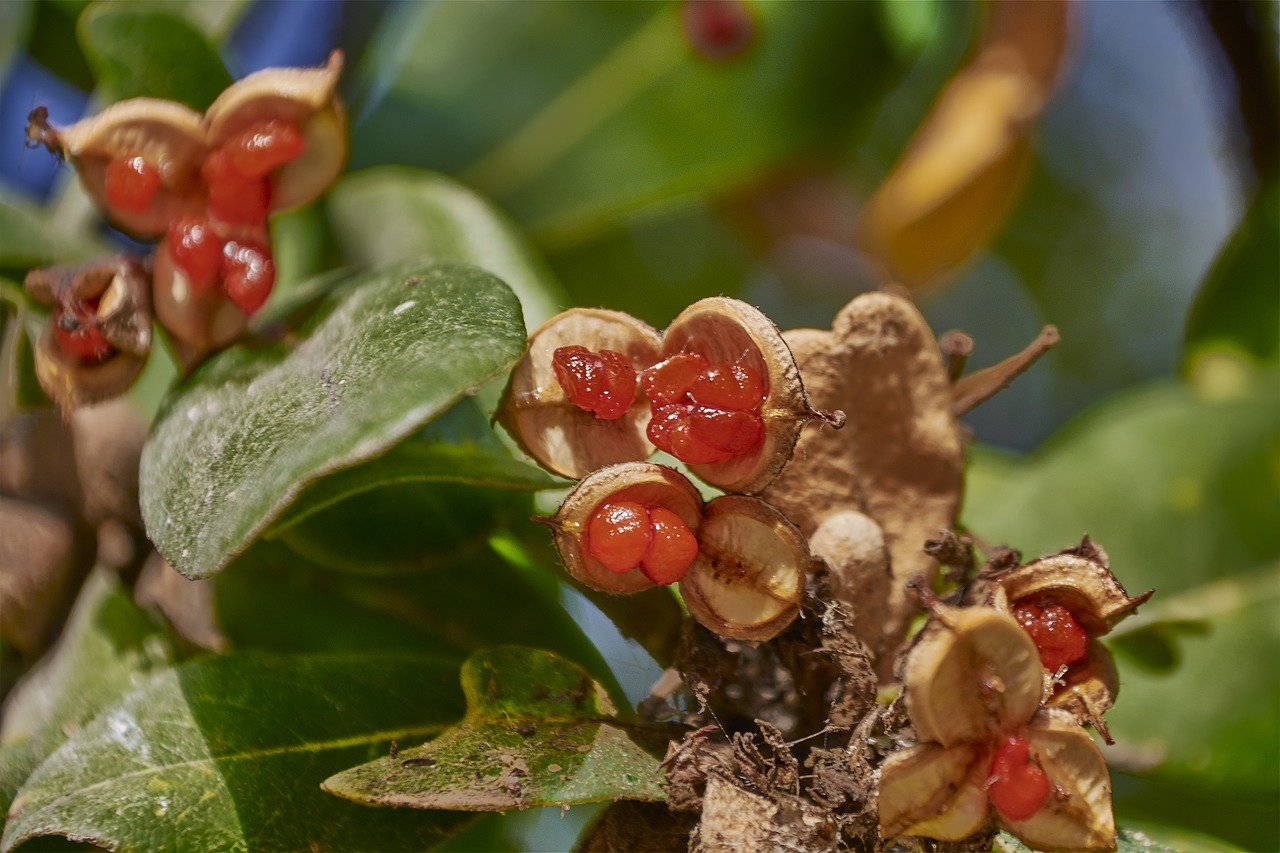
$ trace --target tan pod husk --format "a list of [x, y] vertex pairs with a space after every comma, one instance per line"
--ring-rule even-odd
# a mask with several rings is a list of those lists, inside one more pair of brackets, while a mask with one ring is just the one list
[[153, 257], [153, 298], [157, 318], [172, 340], [183, 367], [188, 369], [209, 352], [225, 347], [238, 338], [247, 327], [247, 318], [231, 300], [218, 282], [202, 290], [193, 287], [186, 274], [173, 263], [167, 241], [161, 241]]
[[651, 463], [631, 462], [602, 468], [585, 478], [568, 494], [554, 517], [548, 520], [562, 561], [572, 576], [593, 589], [616, 594], [629, 594], [655, 585], [638, 567], [623, 573], [613, 572], [588, 552], [587, 527], [592, 514], [605, 501], [632, 501], [645, 506], [662, 506], [675, 513], [697, 535], [701, 521], [703, 505], [700, 494], [683, 475], [669, 468]]
[[990, 810], [985, 786], [989, 757], [986, 751], [968, 743], [946, 748], [934, 743], [925, 743], [891, 753], [880, 769], [878, 809], [881, 835], [886, 839], [904, 835], [914, 835], [949, 841], [962, 840], [976, 833], [987, 824]]
[[1092, 739], [1075, 722], [1042, 712], [1027, 728], [1031, 759], [1039, 764], [1049, 778], [1052, 788], [1045, 805], [1026, 821], [1013, 821], [1000, 816], [999, 824], [1033, 848], [1044, 851], [1108, 851], [1116, 848], [1116, 832], [1112, 810], [1110, 777], [1105, 760]]
[[699, 552], [678, 586], [690, 614], [708, 629], [725, 638], [752, 641], [769, 640], [787, 627], [797, 615], [811, 561], [805, 537], [777, 510], [760, 499], [729, 494], [707, 503], [698, 532]]
[[555, 375], [552, 359], [556, 348], [578, 344], [594, 351], [610, 349], [624, 354], [639, 372], [660, 360], [661, 342], [658, 331], [625, 313], [603, 309], [577, 308], [565, 311], [539, 326], [530, 336], [528, 350], [512, 372], [498, 412], [498, 420], [526, 453], [552, 472], [577, 480], [604, 466], [646, 459], [654, 450], [645, 433], [650, 417], [649, 404], [638, 394], [629, 411], [617, 420], [603, 420], [573, 404], [566, 396]]
[[1120, 621], [1131, 614], [1153, 594], [1154, 590], [1131, 598], [1110, 570], [1104, 555], [1086, 539], [1082, 546], [1030, 562], [996, 578], [1008, 598], [1011, 607], [1026, 599], [1046, 598], [1067, 608], [1075, 619], [1092, 637], [1106, 634]]

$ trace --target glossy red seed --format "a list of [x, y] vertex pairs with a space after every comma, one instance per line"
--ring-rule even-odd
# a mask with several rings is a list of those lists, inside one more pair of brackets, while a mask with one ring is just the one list
[[648, 512], [644, 507], [632, 501], [605, 502], [597, 507], [588, 521], [586, 540], [588, 553], [612, 571], [622, 573], [635, 568], [644, 557], [649, 547], [652, 530]]
[[657, 506], [649, 509], [652, 533], [650, 544], [640, 564], [643, 573], [656, 584], [663, 585], [674, 583], [680, 580], [699, 551], [695, 535], [680, 517], [665, 507]]
[[670, 404], [690, 402], [687, 397], [689, 389], [697, 379], [709, 366], [705, 358], [698, 353], [678, 353], [641, 372], [641, 381], [646, 396], [654, 407]]
[[1088, 635], [1065, 607], [1049, 602], [1021, 602], [1013, 608], [1014, 615], [1019, 624], [1030, 634], [1038, 650], [1043, 666], [1051, 672], [1057, 672], [1062, 666], [1073, 664], [1084, 658], [1087, 652]]
[[727, 461], [736, 455], [708, 444], [697, 437], [691, 429], [691, 417], [686, 417], [673, 426], [667, 436], [670, 444], [669, 453], [687, 464], [712, 464]]
[[275, 169], [291, 161], [301, 154], [304, 147], [304, 139], [296, 124], [278, 119], [271, 119], [257, 122], [234, 135], [223, 144], [230, 166], [247, 178], [263, 178]]
[[261, 225], [265, 223], [270, 204], [270, 187], [266, 178], [248, 178], [231, 166], [227, 153], [222, 148], [209, 153], [203, 162], [201, 172], [208, 191], [208, 209], [211, 216], [219, 221], [232, 224]]
[[167, 234], [167, 245], [175, 266], [185, 274], [192, 287], [198, 291], [206, 291], [216, 283], [221, 273], [223, 264], [223, 242], [207, 221], [198, 217], [190, 216], [177, 219], [170, 224]]
[[737, 411], [759, 410], [766, 393], [765, 383], [756, 370], [740, 362], [708, 368], [689, 388], [689, 396], [697, 405]]
[[733, 456], [744, 454], [761, 445], [764, 440], [764, 426], [762, 417], [754, 411], [734, 411], [705, 407], [694, 407], [690, 417], [690, 429], [693, 436], [702, 443]]
[[683, 405], [665, 405], [653, 407], [650, 421], [646, 430], [647, 438], [659, 449], [668, 453], [672, 452], [670, 433], [678, 424], [687, 423], [690, 416], [691, 407]]
[[635, 398], [636, 373], [628, 358], [620, 353], [606, 349], [597, 353], [579, 345], [558, 348], [553, 354], [552, 366], [558, 381], [572, 404], [602, 419], [611, 420], [619, 418], [629, 410]]
[[105, 194], [109, 206], [120, 211], [136, 213], [146, 212], [160, 187], [161, 175], [157, 169], [140, 156], [121, 156], [110, 159], [105, 170]]
[[69, 308], [60, 306], [55, 310], [53, 320], [55, 338], [60, 349], [67, 355], [87, 363], [99, 363], [111, 355], [115, 350], [103, 333], [93, 322], [96, 304], [76, 303]]
[[698, 53], [715, 60], [725, 60], [741, 54], [754, 38], [756, 26], [751, 12], [743, 0], [685, 0], [681, 8], [681, 24], [687, 40]]
[[227, 241], [223, 247], [223, 286], [228, 296], [246, 316], [253, 314], [266, 302], [273, 288], [275, 276], [274, 263], [268, 250], [261, 245], [249, 242]]
[[1014, 736], [1004, 738], [996, 751], [988, 778], [988, 794], [993, 805], [1006, 818], [1013, 821], [1024, 821], [1034, 816], [1047, 801], [1051, 787], [1047, 776], [1039, 766], [1029, 759], [1029, 744], [1025, 738]]

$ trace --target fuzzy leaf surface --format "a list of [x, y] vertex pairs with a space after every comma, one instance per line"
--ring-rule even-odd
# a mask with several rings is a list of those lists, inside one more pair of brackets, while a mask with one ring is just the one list
[[184, 575], [196, 579], [211, 576], [247, 546], [311, 481], [381, 454], [490, 379], [508, 370], [525, 347], [525, 333], [519, 305], [509, 288], [491, 274], [467, 265], [406, 263], [360, 275], [335, 292], [303, 331], [305, 339], [290, 351], [280, 344], [260, 349], [236, 346], [211, 359], [167, 398], [143, 453], [140, 476], [141, 503], [148, 532], [161, 554]]
[[670, 733], [631, 725], [614, 718], [614, 708], [600, 687], [583, 670], [551, 654], [534, 649], [510, 646], [478, 652], [462, 668], [462, 686], [468, 703], [465, 720], [433, 742], [347, 770], [324, 781], [325, 790], [344, 798], [371, 805], [429, 809], [492, 811], [626, 799], [659, 801], [665, 798], [665, 775], [658, 765]]

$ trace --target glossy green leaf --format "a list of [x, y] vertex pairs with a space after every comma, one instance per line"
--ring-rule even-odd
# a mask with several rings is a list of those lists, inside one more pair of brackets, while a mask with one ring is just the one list
[[624, 799], [655, 801], [665, 799], [665, 775], [659, 765], [671, 732], [629, 725], [615, 719], [612, 703], [583, 670], [546, 652], [520, 647], [501, 647], [481, 652], [469, 659], [462, 669], [462, 685], [467, 701], [467, 715], [460, 724], [427, 745], [347, 770], [324, 781], [324, 790], [363, 804], [414, 808], [490, 811]]
[[150, 6], [111, 0], [101, 0], [90, 5], [79, 18], [78, 31], [81, 45], [100, 85], [111, 101], [138, 97], [155, 97], [181, 102], [198, 111], [204, 110], [232, 81], [216, 50], [203, 33], [182, 17], [162, 5]]
[[293, 350], [280, 345], [259, 349], [237, 346], [213, 358], [171, 394], [158, 417], [142, 457], [140, 483], [143, 514], [151, 540], [175, 568], [192, 579], [210, 576], [250, 543], [309, 483], [327, 474], [379, 455], [494, 377], [508, 370], [524, 349], [525, 333], [519, 307], [509, 288], [488, 273], [465, 265], [408, 263], [358, 276], [334, 294], [303, 332], [305, 337]]
[[750, 47], [738, 57], [717, 63], [699, 54], [684, 34], [677, 4], [497, 3], [419, 7], [389, 18], [369, 65], [356, 71], [356, 79], [373, 88], [390, 79], [386, 94], [355, 131], [353, 149], [356, 165], [396, 162], [449, 170], [493, 197], [540, 238], [573, 243], [604, 228], [620, 213], [666, 198], [739, 185], [782, 158], [831, 142], [890, 76], [895, 65], [881, 34], [875, 3], [751, 4], [755, 33]]
[[378, 265], [419, 258], [462, 261], [474, 264], [504, 279], [518, 295], [530, 330], [568, 305], [568, 299], [548, 267], [506, 216], [488, 201], [456, 181], [441, 174], [403, 167], [383, 167], [350, 174], [337, 183], [330, 196], [328, 208], [334, 234], [347, 263]]
[[114, 574], [99, 569], [90, 575], [63, 630], [62, 639], [16, 689], [7, 702], [0, 734], [0, 806], [6, 811], [16, 791], [34, 769], [75, 731], [89, 722], [100, 710], [116, 701], [152, 671], [170, 664], [172, 650], [161, 626], [133, 603]]
[[34, 773], [15, 799], [1, 845], [6, 851], [34, 836], [62, 835], [119, 850], [423, 850], [459, 828], [463, 822], [455, 815], [366, 810], [327, 797], [317, 784], [340, 768], [388, 751], [393, 741], [409, 745], [438, 734], [463, 713], [456, 664], [422, 656], [390, 655], [283, 656], [236, 654], [212, 657], [160, 673], [81, 729]]

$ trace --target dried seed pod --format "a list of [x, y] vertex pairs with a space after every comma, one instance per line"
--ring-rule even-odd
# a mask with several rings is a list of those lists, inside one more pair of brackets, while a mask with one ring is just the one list
[[[122, 393], [141, 372], [151, 348], [151, 305], [148, 279], [140, 262], [122, 255], [75, 266], [37, 269], [29, 272], [24, 283], [34, 299], [56, 308], [42, 333], [36, 349], [36, 373], [43, 389], [63, 410], [93, 403]], [[91, 336], [96, 351], [89, 357], [73, 349], [79, 336]]]
[[153, 295], [156, 316], [162, 326], [174, 341], [181, 363], [187, 368], [199, 361], [206, 353], [225, 347], [240, 336], [247, 326], [247, 317], [230, 299], [221, 287], [196, 287], [186, 272], [174, 262], [168, 240], [160, 242], [153, 257]]
[[1105, 556], [1086, 539], [1082, 546], [1030, 562], [998, 577], [997, 581], [1004, 591], [1011, 606], [1028, 599], [1049, 599], [1067, 608], [1079, 624], [1092, 636], [1105, 635], [1120, 621], [1132, 613], [1154, 593], [1152, 589], [1136, 597], [1130, 597], [1108, 567]]
[[592, 351], [611, 350], [625, 356], [639, 371], [659, 361], [662, 342], [656, 330], [625, 313], [602, 309], [573, 308], [550, 319], [531, 333], [527, 353], [512, 371], [497, 417], [523, 450], [551, 471], [576, 480], [606, 465], [643, 460], [654, 451], [645, 433], [650, 417], [649, 406], [638, 395], [629, 410], [619, 418], [605, 421], [571, 403], [556, 376], [553, 364], [554, 352], [561, 347], [582, 346]]
[[690, 465], [690, 469], [704, 481], [725, 491], [750, 494], [758, 492], [775, 479], [790, 457], [804, 425], [815, 418], [839, 427], [843, 422], [843, 413], [829, 414], [813, 410], [810, 406], [793, 356], [775, 325], [760, 311], [739, 300], [715, 297], [696, 301], [679, 314], [664, 333], [662, 344], [664, 357], [679, 353], [698, 353], [711, 365], [744, 364], [764, 380], [765, 395], [759, 410], [764, 422], [763, 440], [752, 449], [724, 461]]
[[944, 840], [962, 840], [977, 833], [988, 822], [990, 809], [986, 789], [988, 750], [978, 745], [962, 743], [948, 749], [934, 743], [923, 743], [891, 753], [881, 767], [878, 807], [881, 835], [886, 839], [908, 834]]
[[1009, 616], [990, 607], [954, 608], [939, 604], [935, 616], [909, 654], [903, 674], [908, 712], [922, 741], [932, 741], [948, 747], [961, 743], [981, 740], [994, 732], [1014, 730], [1031, 718], [1040, 704], [1044, 688], [1037, 650], [1029, 635]]
[[271, 172], [270, 210], [280, 210], [302, 205], [315, 199], [331, 185], [343, 168], [347, 155], [346, 112], [335, 92], [343, 64], [342, 52], [334, 51], [322, 68], [268, 68], [247, 76], [226, 89], [206, 110], [204, 125], [210, 149], [217, 149], [237, 133], [258, 122], [272, 120], [294, 124], [302, 134], [303, 145], [301, 154]]
[[880, 638], [880, 623], [871, 616], [882, 612], [888, 600], [891, 586], [889, 559], [883, 534], [878, 525], [869, 517], [853, 510], [844, 510], [827, 515], [809, 538], [809, 547], [812, 553], [826, 562], [833, 581], [833, 593], [851, 617], [851, 632], [870, 649], [874, 649]]
[[701, 524], [703, 504], [700, 494], [684, 476], [669, 468], [645, 462], [632, 462], [601, 468], [582, 480], [565, 498], [555, 516], [547, 521], [552, 530], [561, 559], [572, 576], [592, 588], [611, 593], [628, 594], [653, 586], [653, 582], [639, 566], [623, 572], [613, 570], [591, 553], [590, 523], [603, 505], [628, 503], [646, 507], [661, 507], [675, 514], [692, 532], [697, 533]]
[[758, 498], [727, 494], [706, 504], [698, 534], [699, 552], [680, 583], [680, 592], [689, 611], [701, 624], [725, 638], [754, 641], [768, 640], [778, 634], [796, 618], [811, 560], [805, 537], [778, 510]]
[[1092, 739], [1075, 723], [1049, 714], [1040, 714], [1026, 731], [1033, 760], [1042, 767], [1054, 789], [1042, 807], [1030, 819], [1017, 821], [1002, 817], [1000, 823], [1032, 848], [1043, 850], [1114, 850], [1116, 833], [1111, 804], [1111, 790], [1109, 774], [1104, 758]]
[[[180, 103], [150, 98], [138, 98], [116, 103], [96, 115], [59, 130], [48, 125], [46, 113], [34, 114], [28, 130], [28, 141], [41, 144], [72, 163], [86, 192], [117, 227], [141, 237], [162, 235], [171, 220], [202, 205], [204, 199], [199, 170], [207, 149], [206, 134], [199, 114]], [[159, 176], [159, 183], [148, 203], [140, 209], [129, 209], [111, 203], [108, 198], [108, 170], [111, 164], [138, 157]]]

